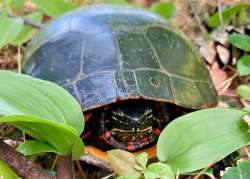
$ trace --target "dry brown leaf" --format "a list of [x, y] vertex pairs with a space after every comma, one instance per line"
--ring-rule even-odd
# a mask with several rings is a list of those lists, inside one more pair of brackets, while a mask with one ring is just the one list
[[227, 48], [226, 48], [221, 45], [217, 45], [216, 48], [218, 54], [221, 61], [224, 65], [229, 63], [229, 60], [230, 54]]
[[214, 42], [210, 40], [211, 41], [206, 42], [202, 44], [201, 45], [200, 50], [199, 48], [199, 53], [204, 57], [207, 62], [211, 65], [214, 63], [216, 56], [216, 52], [214, 44]]
[[222, 84], [222, 83], [227, 80], [228, 76], [226, 72], [223, 70], [219, 68], [211, 68], [209, 71], [211, 76], [216, 89], [218, 90], [216, 91], [219, 91], [224, 87], [220, 85]]

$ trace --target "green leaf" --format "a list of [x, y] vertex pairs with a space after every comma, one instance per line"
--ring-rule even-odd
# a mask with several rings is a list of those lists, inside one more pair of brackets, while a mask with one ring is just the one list
[[1, 16], [0, 19], [0, 35], [1, 33], [0, 40], [0, 49], [4, 46], [12, 41], [20, 32], [23, 26], [23, 20], [20, 18], [10, 18]]
[[222, 177], [222, 179], [249, 179], [250, 177], [250, 161], [244, 160], [238, 162], [238, 166], [236, 167], [229, 168]]
[[17, 179], [17, 175], [12, 171], [10, 167], [7, 166], [7, 164], [4, 164], [6, 163], [0, 160], [0, 178], [3, 179]]
[[57, 153], [61, 153], [52, 146], [47, 143], [36, 140], [26, 140], [17, 147], [16, 150], [23, 154], [27, 156], [28, 155], [32, 155], [42, 153], [50, 152]]
[[165, 2], [156, 2], [158, 3], [154, 3], [150, 8], [151, 11], [157, 14], [158, 14], [166, 19], [169, 19], [173, 17], [174, 15], [175, 17], [176, 12], [176, 8], [174, 4], [167, 2], [169, 3]]
[[76, 8], [76, 5], [70, 2], [66, 2], [63, 0], [54, 0], [46, 1], [36, 0], [32, 0], [44, 13], [52, 17], [56, 17], [68, 11], [72, 10]]
[[245, 99], [250, 101], [250, 86], [246, 85], [240, 85], [237, 89], [238, 94]]
[[149, 172], [159, 175], [160, 177], [164, 177], [163, 176], [167, 178], [168, 179], [175, 179], [174, 175], [170, 167], [166, 164], [158, 162], [159, 163], [153, 163], [149, 165], [148, 166], [146, 170], [148, 172]]
[[141, 175], [138, 173], [134, 173], [136, 174], [125, 175], [117, 177], [115, 178], [118, 179], [139, 179]]
[[71, 153], [74, 159], [79, 159], [83, 151], [84, 146], [82, 141], [81, 139], [77, 134], [76, 130], [72, 127], [70, 125], [64, 124], [59, 123], [34, 116], [24, 115], [12, 115], [8, 116], [5, 116], [0, 118], [0, 122], [4, 122], [9, 123], [20, 129], [24, 131], [28, 134], [41, 142], [47, 143], [49, 145], [53, 146], [58, 153], [58, 154], [63, 155], [67, 155]]
[[113, 150], [108, 151], [108, 161], [110, 164], [112, 168], [115, 173], [122, 176], [123, 175], [129, 175], [138, 173], [134, 166], [138, 165], [137, 164], [136, 159], [135, 161], [135, 156], [131, 153], [123, 150], [117, 149]]
[[12, 0], [12, 2], [10, 4], [11, 9], [16, 12], [19, 12], [23, 10], [26, 0]]
[[148, 154], [144, 152], [142, 153], [141, 153], [135, 157], [137, 163], [144, 169], [146, 169], [147, 164], [148, 160]]
[[8, 15], [9, 10], [10, 6], [9, 8], [11, 2], [13, 1], [11, 0], [3, 0], [2, 5], [3, 3], [2, 11], [0, 15], [0, 18], [5, 17], [9, 16]]
[[[230, 7], [223, 9], [221, 13], [222, 15], [223, 22], [224, 24], [228, 24], [233, 16], [234, 16], [241, 11], [247, 9], [245, 8], [250, 8], [250, 3], [238, 3], [240, 4], [236, 4]], [[218, 12], [214, 14], [209, 18], [209, 19], [208, 23], [209, 27], [213, 28], [218, 26], [220, 25], [220, 21], [219, 14]]]
[[242, 34], [233, 33], [233, 34], [229, 36], [229, 42], [235, 46], [236, 47], [245, 51], [250, 52], [250, 36]]
[[82, 133], [84, 126], [83, 114], [81, 108], [77, 102], [67, 91], [55, 84], [50, 82], [30, 77], [29, 76], [8, 71], [0, 70], [0, 79], [1, 83], [0, 94], [0, 114], [5, 115], [31, 115], [36, 116], [50, 120], [56, 122], [70, 125], [76, 129], [78, 136]]
[[147, 179], [156, 179], [161, 178], [160, 175], [157, 174], [146, 170], [143, 174], [144, 174], [144, 178]]
[[243, 76], [250, 75], [250, 55], [244, 55], [246, 56], [242, 56], [239, 60], [238, 58], [237, 65], [237, 71], [238, 71], [240, 76]]
[[250, 114], [250, 107], [247, 107], [243, 108], [243, 110], [244, 110]]
[[248, 113], [247, 112], [239, 109], [221, 108], [217, 108], [213, 109], [207, 109], [194, 112], [188, 114], [180, 117], [172, 121], [162, 132], [157, 143], [157, 157], [162, 162], [167, 162], [175, 174], [179, 170], [180, 174], [195, 171], [201, 169], [233, 152], [238, 149], [249, 144], [250, 140], [249, 128], [246, 122], [241, 118]]
[[[37, 31], [38, 30], [32, 27], [27, 26], [23, 26], [21, 31], [19, 32], [18, 36], [15, 36], [17, 37], [13, 39], [11, 43], [14, 45], [17, 45], [22, 44], [26, 42], [31, 39], [31, 38]], [[40, 12], [35, 12], [30, 14], [26, 16], [24, 17], [28, 19], [29, 19], [35, 22], [41, 22], [43, 17], [43, 14]]]

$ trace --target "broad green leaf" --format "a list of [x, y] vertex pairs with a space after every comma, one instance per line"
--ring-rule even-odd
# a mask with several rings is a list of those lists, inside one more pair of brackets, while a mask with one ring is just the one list
[[237, 89], [238, 94], [245, 99], [250, 101], [250, 86], [246, 85], [240, 85]]
[[145, 179], [158, 179], [159, 178], [160, 179], [161, 178], [160, 175], [157, 174], [146, 170], [146, 172], [145, 170], [143, 174]]
[[55, 84], [50, 82], [34, 78], [29, 76], [8, 71], [0, 70], [0, 79], [1, 83], [0, 94], [0, 114], [5, 115], [31, 115], [57, 122], [70, 125], [76, 129], [78, 136], [82, 133], [84, 126], [83, 114], [81, 108], [77, 102], [67, 91]]
[[124, 5], [129, 4], [128, 1], [124, 0], [102, 0], [103, 3], [114, 4], [120, 4]]
[[0, 160], [0, 178], [3, 179], [17, 179], [17, 176], [8, 165], [7, 167], [7, 164], [4, 164], [6, 163]]
[[8, 15], [10, 3], [13, 1], [11, 0], [3, 0], [2, 5], [3, 5], [1, 10], [2, 10], [0, 15], [1, 19], [3, 17], [7, 17]]
[[240, 49], [244, 50], [248, 52], [250, 52], [250, 36], [248, 35], [233, 33], [233, 34], [229, 36], [229, 42], [235, 46], [236, 47]]
[[242, 179], [240, 177], [240, 173], [238, 168], [236, 167], [231, 167], [233, 168], [229, 168], [228, 171], [226, 171], [224, 175], [223, 174], [222, 179], [235, 179], [239, 178]]
[[108, 151], [108, 161], [110, 164], [114, 172], [119, 175], [129, 175], [138, 173], [138, 171], [133, 167], [137, 165], [137, 163], [135, 159], [135, 156], [131, 153], [123, 150], [117, 149], [116, 150], [112, 150]]
[[23, 26], [23, 20], [20, 18], [9, 18], [4, 16], [0, 17], [0, 49], [4, 46], [9, 43], [18, 35], [21, 30]]
[[156, 2], [158, 3], [154, 3], [150, 8], [151, 11], [157, 14], [158, 14], [166, 19], [169, 19], [173, 17], [176, 13], [176, 8], [174, 4], [167, 2], [169, 3], [165, 2]]
[[166, 162], [175, 173], [179, 170], [180, 174], [191, 172], [201, 169], [218, 160], [228, 155], [234, 151], [250, 143], [250, 133], [248, 132], [249, 128], [246, 122], [241, 118], [248, 113], [247, 112], [239, 109], [225, 108], [217, 108], [213, 109], [207, 109], [194, 112], [188, 114], [180, 117], [172, 121], [162, 132], [157, 143], [157, 157], [162, 162]]
[[240, 76], [243, 76], [250, 75], [250, 55], [244, 55], [246, 56], [242, 56], [237, 62], [237, 71], [238, 71]]
[[135, 158], [137, 163], [144, 169], [146, 169], [147, 164], [148, 160], [148, 154], [144, 152], [142, 153], [140, 153], [140, 154], [135, 157], [137, 158]]
[[230, 169], [226, 170], [225, 174], [223, 175], [222, 179], [249, 179], [250, 177], [250, 161], [244, 160], [238, 162], [238, 166], [236, 167], [228, 168]]
[[148, 166], [146, 170], [146, 171], [159, 175], [160, 177], [164, 177], [163, 176], [168, 179], [175, 179], [174, 175], [170, 167], [166, 164], [158, 162], [159, 163], [153, 163], [149, 165]]
[[125, 175], [117, 177], [115, 178], [118, 179], [139, 179], [141, 175], [138, 173], [134, 173], [136, 174]]
[[59, 150], [57, 150], [52, 146], [47, 143], [36, 140], [26, 140], [17, 147], [16, 150], [25, 155], [30, 155], [42, 153], [50, 152], [57, 153], [61, 153], [57, 151]]
[[[21, 31], [19, 33], [17, 37], [13, 39], [11, 43], [14, 45], [17, 45], [22, 44], [26, 42], [31, 39], [31, 38], [37, 31], [38, 30], [34, 28], [29, 26], [23, 26]], [[43, 15], [41, 12], [35, 12], [28, 15], [24, 17], [31, 20], [33, 20], [35, 22], [40, 22], [42, 21]]]
[[23, 10], [25, 3], [27, 0], [12, 0], [12, 2], [10, 4], [11, 9], [16, 12], [19, 12]]
[[48, 1], [36, 0], [32, 0], [44, 13], [52, 17], [56, 17], [66, 12], [74, 9], [75, 7], [76, 9], [76, 5], [70, 2], [66, 2], [63, 0], [52, 0]]
[[[221, 13], [222, 15], [223, 22], [224, 24], [228, 24], [232, 17], [234, 16], [241, 11], [247, 9], [245, 8], [250, 8], [250, 3], [238, 3], [240, 4], [236, 4], [227, 8], [223, 9]], [[214, 14], [209, 18], [208, 25], [212, 28], [216, 27], [220, 25], [220, 21], [219, 14], [218, 12]]]
[[0, 122], [4, 122], [9, 123], [22, 130], [26, 133], [33, 137], [41, 142], [47, 143], [49, 145], [53, 146], [58, 153], [58, 154], [63, 155], [67, 155], [71, 153], [74, 159], [79, 159], [83, 151], [84, 146], [82, 141], [81, 139], [77, 134], [76, 130], [72, 127], [70, 125], [64, 124], [59, 123], [34, 116], [24, 115], [12, 115], [8, 116], [5, 116], [0, 118]]

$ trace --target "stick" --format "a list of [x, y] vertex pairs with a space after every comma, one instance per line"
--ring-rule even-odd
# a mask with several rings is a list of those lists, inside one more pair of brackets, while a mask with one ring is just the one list
[[96, 166], [110, 172], [112, 172], [112, 169], [110, 165], [105, 161], [101, 160], [94, 156], [89, 154], [85, 154], [81, 156], [80, 161], [82, 161], [88, 164]]
[[8, 145], [2, 141], [0, 141], [0, 160], [4, 161], [8, 166], [12, 168], [17, 175], [23, 178], [28, 179], [35, 179], [33, 178], [40, 179], [55, 179], [55, 177], [52, 177], [45, 173], [40, 166], [35, 164], [30, 161], [29, 161], [20, 153], [19, 153], [13, 148]]

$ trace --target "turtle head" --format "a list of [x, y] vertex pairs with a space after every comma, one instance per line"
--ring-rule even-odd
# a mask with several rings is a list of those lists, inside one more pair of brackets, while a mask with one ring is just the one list
[[112, 113], [110, 117], [110, 122], [113, 124], [111, 130], [112, 135], [116, 135], [122, 139], [127, 140], [135, 138], [142, 137], [151, 133], [153, 128], [153, 124], [155, 119], [153, 112], [153, 109], [147, 106], [141, 106], [143, 107], [135, 106], [123, 106], [125, 107], [120, 107], [112, 110]]
[[161, 130], [165, 125], [168, 118], [168, 114], [166, 109], [164, 109], [164, 116], [157, 108], [153, 103], [147, 102], [140, 100], [130, 100], [132, 101], [121, 102], [123, 103], [116, 104], [109, 109], [105, 115], [103, 123], [101, 126], [100, 135], [103, 140], [107, 143], [115, 148], [119, 148], [127, 150], [135, 150], [139, 149], [156, 141], [159, 135]]

